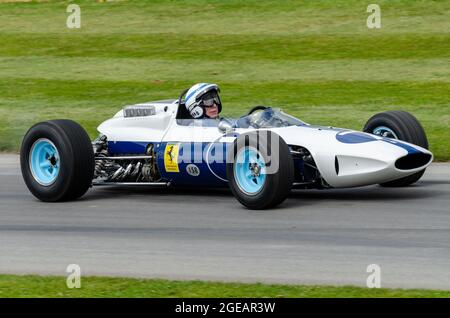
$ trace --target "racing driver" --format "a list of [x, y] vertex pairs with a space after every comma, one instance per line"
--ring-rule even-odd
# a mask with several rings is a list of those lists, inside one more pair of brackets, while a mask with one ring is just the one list
[[210, 119], [219, 119], [219, 114], [222, 110], [222, 106], [219, 94], [220, 90], [218, 85], [214, 84], [204, 83], [197, 83], [190, 88], [186, 93], [185, 102], [186, 107], [192, 118], [197, 119], [209, 118]]

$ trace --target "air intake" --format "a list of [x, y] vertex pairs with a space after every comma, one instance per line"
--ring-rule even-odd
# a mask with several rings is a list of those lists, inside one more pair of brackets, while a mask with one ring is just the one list
[[123, 108], [124, 113], [124, 117], [142, 117], [151, 116], [156, 114], [155, 106], [146, 104], [137, 104], [135, 105], [127, 106]]
[[408, 170], [415, 169], [421, 167], [425, 165], [430, 161], [432, 156], [430, 154], [420, 153], [414, 153], [400, 158], [395, 162], [395, 166], [397, 169], [404, 170]]

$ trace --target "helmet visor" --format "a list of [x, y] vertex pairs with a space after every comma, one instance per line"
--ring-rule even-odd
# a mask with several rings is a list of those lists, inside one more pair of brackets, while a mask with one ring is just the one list
[[203, 106], [208, 107], [212, 107], [215, 103], [217, 106], [221, 105], [221, 103], [219, 95], [215, 91], [213, 92], [209, 92], [202, 96], [201, 98], [201, 102]]

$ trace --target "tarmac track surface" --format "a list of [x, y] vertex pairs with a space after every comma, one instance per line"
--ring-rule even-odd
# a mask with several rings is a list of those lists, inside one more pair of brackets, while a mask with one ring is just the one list
[[349, 189], [323, 190], [295, 190], [279, 208], [267, 211], [253, 211], [243, 208], [233, 197], [229, 191], [180, 189], [108, 188], [93, 188], [79, 201], [64, 203], [42, 203], [31, 195], [23, 182], [16, 155], [0, 155], [0, 273], [26, 273], [66, 275], [66, 267], [73, 263], [80, 265], [84, 275], [105, 275], [177, 279], [341, 285], [347, 284], [365, 286], [368, 274], [366, 270], [369, 263], [381, 266], [381, 287], [424, 288], [450, 289], [450, 164], [433, 164], [419, 183], [409, 188], [384, 188], [377, 186]]

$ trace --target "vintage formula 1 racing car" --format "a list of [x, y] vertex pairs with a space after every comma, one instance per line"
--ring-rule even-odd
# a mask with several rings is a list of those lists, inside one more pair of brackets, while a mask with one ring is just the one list
[[246, 115], [234, 120], [191, 119], [183, 104], [184, 100], [182, 96], [174, 100], [165, 100], [127, 106], [98, 127], [99, 137], [92, 142], [81, 125], [69, 120], [52, 120], [39, 123], [30, 128], [24, 137], [20, 153], [22, 174], [27, 187], [41, 201], [65, 201], [79, 198], [92, 186], [116, 185], [127, 186], [141, 185], [159, 187], [177, 186], [194, 187], [229, 187], [236, 198], [245, 206], [252, 209], [263, 209], [273, 207], [284, 201], [293, 188], [317, 188], [321, 189], [364, 186], [375, 184], [390, 187], [407, 186], [419, 180], [433, 159], [424, 130], [415, 117], [405, 111], [389, 111], [377, 114], [369, 119], [362, 132], [347, 129], [310, 125], [273, 107], [256, 106]]

